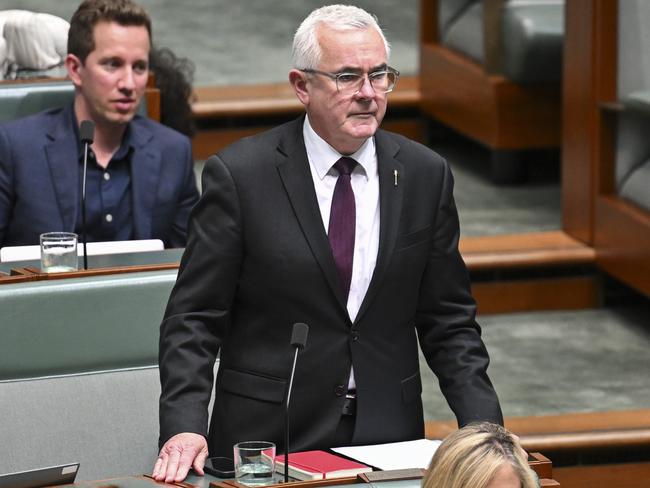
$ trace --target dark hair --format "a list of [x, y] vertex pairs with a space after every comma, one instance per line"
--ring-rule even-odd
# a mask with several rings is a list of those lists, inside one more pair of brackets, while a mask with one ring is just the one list
[[195, 66], [188, 58], [178, 57], [168, 48], [157, 48], [153, 47], [150, 56], [150, 70], [155, 74], [155, 85], [159, 88], [161, 97], [161, 123], [166, 125], [190, 137], [196, 133], [196, 125], [193, 117], [190, 103], [193, 95], [192, 85]]
[[117, 23], [124, 26], [146, 26], [150, 40], [152, 35], [151, 20], [144, 8], [129, 0], [84, 0], [72, 16], [68, 37], [68, 53], [77, 56], [83, 64], [87, 57], [95, 48], [93, 31], [96, 24], [103, 21]]

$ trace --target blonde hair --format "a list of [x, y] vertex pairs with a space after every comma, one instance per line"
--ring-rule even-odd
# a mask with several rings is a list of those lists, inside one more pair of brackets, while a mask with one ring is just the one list
[[536, 474], [530, 469], [524, 456], [524, 452], [515, 436], [501, 426], [487, 422], [470, 424], [447, 436], [437, 450], [431, 461], [428, 471], [422, 482], [423, 488], [483, 488], [488, 485], [499, 469], [506, 463], [510, 464], [520, 481], [522, 488], [534, 488], [538, 486]]

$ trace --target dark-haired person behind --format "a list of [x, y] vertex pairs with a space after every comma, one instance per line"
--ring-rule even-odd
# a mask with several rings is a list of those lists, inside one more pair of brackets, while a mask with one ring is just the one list
[[155, 74], [155, 85], [160, 90], [161, 114], [161, 123], [170, 127], [192, 139], [197, 130], [190, 103], [193, 98], [192, 84], [195, 68], [194, 64], [188, 58], [176, 56], [169, 48], [153, 46], [150, 56], [150, 70]]
[[82, 148], [78, 141], [78, 126], [81, 120], [92, 120], [95, 125], [94, 141], [88, 165], [87, 204], [88, 241], [103, 241], [158, 238], [168, 247], [185, 246], [188, 216], [198, 198], [189, 138], [154, 121], [136, 115], [148, 78], [151, 37], [151, 20], [143, 8], [129, 0], [85, 0], [72, 17], [65, 63], [68, 74], [75, 87], [74, 103], [62, 109], [50, 110], [0, 126], [0, 246], [37, 244], [41, 233], [51, 231], [81, 231], [81, 210]]

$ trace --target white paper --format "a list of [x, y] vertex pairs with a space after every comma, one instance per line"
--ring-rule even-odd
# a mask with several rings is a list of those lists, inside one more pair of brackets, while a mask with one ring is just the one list
[[419, 439], [419, 440], [373, 445], [342, 447], [332, 448], [333, 451], [374, 467], [384, 470], [415, 468], [427, 469], [433, 455], [441, 442], [440, 440]]

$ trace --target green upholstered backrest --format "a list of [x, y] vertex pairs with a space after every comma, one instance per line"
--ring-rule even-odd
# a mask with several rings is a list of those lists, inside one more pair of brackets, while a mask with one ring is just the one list
[[562, 72], [562, 57], [564, 37], [564, 0], [539, 0], [533, 1], [511, 0], [506, 3], [501, 16], [500, 51], [499, 59], [501, 72], [510, 80], [520, 83], [527, 83], [560, 82]]
[[438, 0], [438, 15], [440, 42], [450, 48], [463, 54], [484, 66], [490, 72], [503, 75], [510, 80], [519, 83], [557, 82], [561, 79], [564, 30], [564, 0], [506, 0], [489, 2], [485, 0]]
[[2, 441], [0, 445], [0, 473], [7, 473], [72, 462], [81, 462], [76, 481], [104, 479], [150, 473], [157, 454], [158, 428], [158, 401], [160, 386], [157, 366], [15, 381], [0, 381], [0, 411], [2, 415]]
[[[51, 81], [47, 82], [34, 82], [0, 83], [0, 123], [13, 120], [37, 113], [44, 110], [62, 107], [72, 102], [74, 97], [74, 85], [69, 81]], [[147, 115], [145, 98], [139, 106], [138, 113], [143, 116]]]
[[2, 339], [0, 343], [0, 381], [157, 365], [159, 327], [169, 295], [176, 278], [177, 269], [165, 271], [153, 271], [0, 285], [0, 309], [2, 313]]
[[618, 2], [618, 30], [617, 81], [616, 86], [619, 100], [626, 109], [617, 114], [617, 126], [615, 172], [617, 189], [619, 196], [650, 212], [650, 140], [648, 136], [650, 129], [650, 65], [646, 61], [650, 53], [650, 39], [647, 35], [647, 21], [650, 17], [650, 3], [645, 0], [627, 0]]
[[159, 327], [170, 292], [176, 279], [177, 269], [172, 269], [0, 285], [0, 331], [0, 411], [2, 415], [2, 442], [0, 446], [0, 474], [77, 461], [81, 463], [77, 480], [103, 479], [149, 472], [157, 455], [159, 378], [157, 368]]
[[50, 82], [46, 83], [30, 83], [0, 84], [0, 122], [6, 122], [20, 118], [48, 109], [62, 107], [72, 102], [74, 97], [74, 88], [71, 82]]

